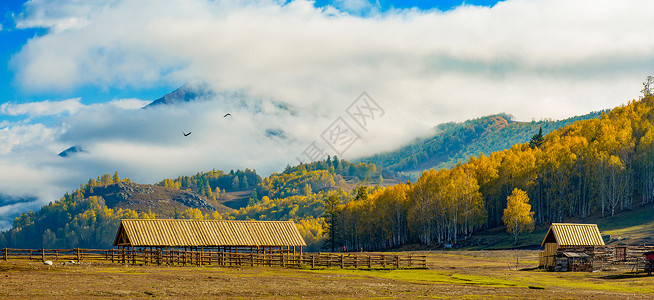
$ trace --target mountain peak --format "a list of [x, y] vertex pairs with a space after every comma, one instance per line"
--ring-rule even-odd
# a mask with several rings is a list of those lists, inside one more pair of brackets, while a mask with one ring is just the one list
[[86, 152], [81, 146], [75, 145], [76, 146], [72, 146], [65, 150], [59, 153], [58, 156], [63, 157], [67, 157], [76, 153], [82, 152]]
[[172, 92], [167, 94], [160, 98], [155, 100], [149, 104], [144, 107], [145, 108], [151, 107], [163, 104], [177, 104], [185, 102], [189, 102], [198, 100], [203, 99], [208, 99], [213, 97], [217, 94], [210, 88], [208, 84], [204, 83], [196, 84], [192, 84], [186, 83], [181, 87]]

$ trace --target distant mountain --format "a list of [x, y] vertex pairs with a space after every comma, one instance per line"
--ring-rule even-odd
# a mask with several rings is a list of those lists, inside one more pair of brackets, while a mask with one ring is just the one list
[[58, 156], [63, 157], [67, 157], [77, 153], [84, 152], [86, 151], [80, 146], [76, 146], [78, 145], [70, 147], [69, 148], [59, 153]]
[[378, 166], [394, 171], [412, 173], [416, 178], [421, 171], [433, 168], [437, 169], [450, 168], [461, 162], [465, 162], [472, 156], [476, 157], [481, 153], [487, 154], [508, 149], [515, 144], [528, 142], [542, 127], [543, 135], [577, 121], [596, 118], [600, 118], [601, 112], [593, 112], [588, 114], [557, 121], [549, 121], [515, 122], [510, 114], [497, 114], [457, 123], [453, 122], [436, 125], [436, 132], [433, 136], [416, 141], [399, 149], [390, 152], [378, 154], [359, 160], [365, 162], [370, 162]]
[[214, 91], [206, 84], [191, 85], [187, 83], [181, 87], [172, 92], [167, 94], [160, 98], [155, 100], [151, 103], [144, 107], [145, 108], [151, 107], [163, 104], [175, 104], [194, 101], [201, 99], [208, 99], [212, 98], [216, 95]]

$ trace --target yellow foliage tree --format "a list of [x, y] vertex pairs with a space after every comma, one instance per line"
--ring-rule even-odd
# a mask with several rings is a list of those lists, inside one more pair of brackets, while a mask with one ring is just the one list
[[517, 237], [520, 233], [528, 231], [529, 232], [533, 231], [534, 227], [534, 222], [533, 218], [534, 212], [531, 211], [531, 206], [529, 203], [529, 199], [526, 192], [520, 189], [515, 188], [512, 193], [507, 199], [507, 207], [504, 211], [502, 219], [508, 232], [514, 235], [514, 244], [517, 244]]

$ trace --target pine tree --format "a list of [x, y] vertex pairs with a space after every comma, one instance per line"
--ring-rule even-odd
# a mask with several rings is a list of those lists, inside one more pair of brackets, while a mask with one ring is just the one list
[[331, 252], [335, 252], [337, 241], [337, 228], [336, 226], [338, 217], [340, 212], [338, 207], [340, 203], [339, 197], [335, 195], [331, 195], [326, 199], [325, 204], [325, 211], [323, 215], [324, 221], [323, 225], [323, 229], [326, 233], [327, 236], [326, 243], [331, 248]]
[[643, 88], [640, 92], [644, 94], [643, 95], [640, 99], [650, 97], [652, 94], [652, 89], [651, 87], [654, 83], [654, 77], [652, 76], [648, 76], [644, 82], [641, 84], [643, 84]]
[[236, 191], [239, 190], [240, 185], [240, 181], [238, 177], [239, 176], [234, 176], [232, 183], [232, 191]]
[[536, 148], [541, 146], [544, 140], [542, 131], [542, 127], [540, 127], [539, 130], [538, 134], [536, 134], [530, 139], [529, 144], [531, 148]]

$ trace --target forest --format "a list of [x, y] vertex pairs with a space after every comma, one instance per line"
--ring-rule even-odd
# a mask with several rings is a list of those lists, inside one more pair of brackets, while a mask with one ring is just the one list
[[[227, 213], [209, 212], [191, 208], [175, 216], [181, 218], [259, 220], [294, 220], [312, 251], [335, 248], [378, 250], [418, 243], [432, 247], [455, 244], [477, 232], [502, 225], [502, 214], [507, 205], [507, 198], [516, 188], [526, 192], [536, 225], [543, 226], [571, 219], [582, 220], [592, 216], [610, 217], [625, 211], [654, 202], [654, 97], [647, 95], [641, 99], [600, 114], [599, 118], [578, 121], [550, 132], [528, 143], [517, 144], [506, 150], [473, 157], [448, 169], [424, 171], [415, 182], [406, 181], [393, 172], [382, 169], [371, 163], [352, 163], [336, 158], [295, 166], [261, 179], [254, 170], [222, 172], [214, 171], [164, 180], [157, 184], [173, 189], [186, 189], [210, 198], [218, 198], [227, 191], [247, 190], [253, 193], [247, 206]], [[107, 208], [100, 197], [89, 196], [94, 186], [111, 184], [130, 179], [120, 179], [117, 173], [112, 176], [106, 174], [81, 185], [78, 189], [45, 206], [38, 212], [30, 212], [17, 217], [11, 230], [0, 233], [0, 247], [82, 247], [105, 248], [111, 245], [120, 218], [169, 218], [149, 212]], [[394, 184], [382, 184], [390, 179]]]
[[599, 118], [601, 112], [592, 112], [588, 114], [557, 121], [546, 120], [527, 122], [519, 122], [513, 121], [513, 116], [505, 113], [487, 116], [463, 122], [452, 122], [440, 124], [435, 127], [436, 132], [433, 136], [418, 140], [408, 145], [394, 151], [378, 154], [361, 160], [373, 163], [379, 167], [399, 172], [411, 172], [413, 178], [419, 177], [419, 171], [433, 168], [437, 170], [445, 168], [452, 168], [458, 163], [467, 161], [471, 156], [477, 156], [481, 153], [487, 155], [510, 148], [514, 144], [524, 143], [541, 128], [545, 134], [580, 120]]
[[517, 188], [527, 192], [536, 225], [545, 226], [553, 222], [560, 222], [573, 218], [583, 220], [591, 216], [609, 216], [654, 202], [654, 97], [646, 96], [641, 99], [601, 114], [600, 118], [579, 121], [551, 132], [537, 144], [517, 144], [507, 150], [470, 158], [468, 162], [446, 169], [425, 171], [415, 183], [390, 187], [338, 206], [335, 213], [333, 230], [327, 238], [336, 240], [336, 244], [355, 249], [386, 249], [409, 243], [419, 243], [427, 245], [454, 243], [477, 231], [502, 225], [502, 215], [508, 196]]

